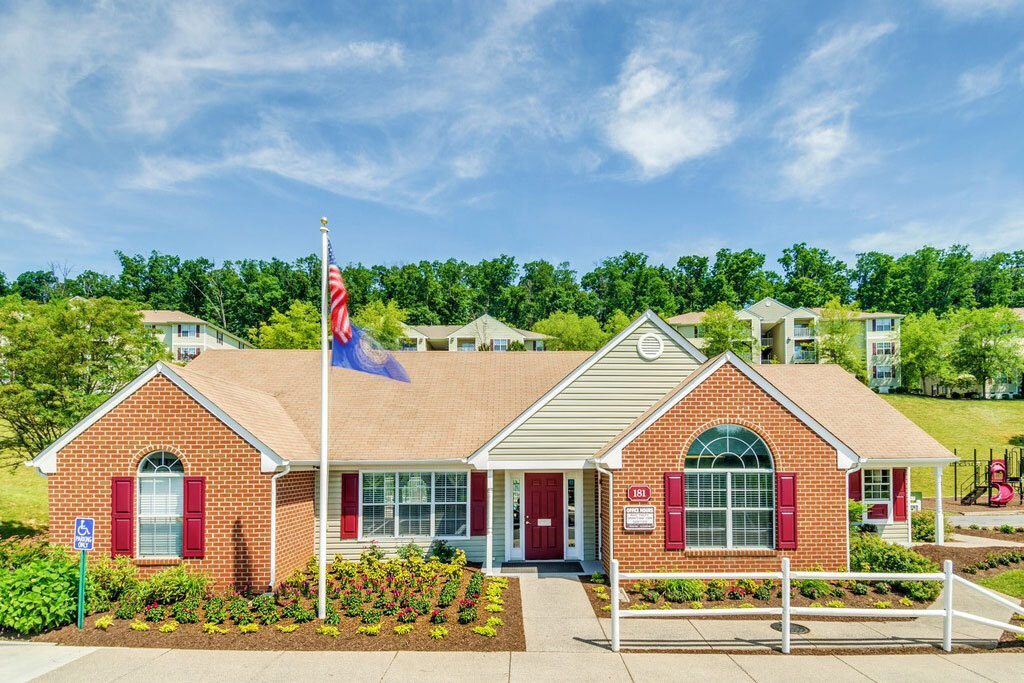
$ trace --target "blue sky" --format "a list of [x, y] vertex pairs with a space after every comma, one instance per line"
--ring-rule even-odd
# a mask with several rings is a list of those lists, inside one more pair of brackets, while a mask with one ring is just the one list
[[804, 240], [850, 259], [867, 248], [900, 253], [926, 244], [968, 243], [978, 252], [1024, 248], [1024, 0], [924, 0], [895, 3], [749, 2], [624, 2], [308, 3], [102, 3], [92, 6], [13, 1], [0, 6], [0, 265], [9, 276], [55, 263], [110, 272], [117, 268], [113, 250], [172, 252], [186, 257], [291, 259], [317, 250], [318, 218], [329, 215], [336, 252], [342, 260], [387, 263], [455, 256], [472, 261], [502, 253], [590, 267], [601, 257], [638, 249], [669, 265], [681, 254], [753, 247], [776, 257], [784, 246]]

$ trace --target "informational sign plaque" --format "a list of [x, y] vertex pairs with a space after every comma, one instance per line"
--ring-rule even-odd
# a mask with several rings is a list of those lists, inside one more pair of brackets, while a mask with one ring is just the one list
[[623, 507], [623, 528], [627, 531], [649, 531], [655, 529], [655, 524], [656, 508], [652, 505], [629, 505]]
[[641, 502], [646, 502], [650, 500], [652, 496], [652, 491], [650, 486], [644, 485], [634, 485], [627, 488], [627, 497], [630, 501]]

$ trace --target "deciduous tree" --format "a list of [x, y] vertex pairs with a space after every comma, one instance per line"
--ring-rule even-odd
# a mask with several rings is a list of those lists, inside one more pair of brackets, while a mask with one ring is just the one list
[[705, 342], [704, 353], [710, 357], [729, 350], [749, 361], [754, 350], [750, 322], [739, 318], [735, 309], [726, 302], [720, 302], [707, 310], [700, 325]]
[[592, 316], [581, 317], [574, 312], [556, 312], [546, 318], [534, 324], [533, 331], [551, 336], [545, 343], [545, 347], [550, 350], [595, 350], [601, 347], [607, 338], [607, 334], [603, 331], [597, 319]]

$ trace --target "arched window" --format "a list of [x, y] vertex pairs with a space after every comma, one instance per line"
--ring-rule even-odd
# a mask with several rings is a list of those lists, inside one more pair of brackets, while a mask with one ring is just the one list
[[182, 463], [174, 454], [163, 451], [158, 451], [148, 455], [140, 462], [138, 470], [138, 557], [180, 557], [182, 550], [183, 483], [184, 475]]
[[738, 425], [725, 424], [710, 428], [697, 437], [688, 450], [685, 461], [685, 534], [687, 547], [736, 548], [771, 548], [774, 544], [775, 523], [773, 463], [771, 453], [762, 439], [750, 430]]

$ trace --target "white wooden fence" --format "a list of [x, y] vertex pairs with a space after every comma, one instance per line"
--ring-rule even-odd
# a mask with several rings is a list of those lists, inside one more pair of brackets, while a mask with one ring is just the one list
[[[942, 572], [928, 573], [902, 573], [791, 571], [789, 558], [785, 557], [781, 561], [781, 570], [777, 572], [732, 572], [620, 573], [617, 559], [611, 559], [611, 643], [613, 651], [620, 651], [620, 620], [624, 618], [681, 617], [697, 618], [721, 616], [776, 615], [781, 617], [781, 652], [789, 654], [791, 649], [790, 627], [792, 615], [901, 618], [908, 617], [941, 617], [943, 621], [943, 649], [948, 652], [952, 650], [952, 634], [954, 617], [998, 628], [1015, 633], [1024, 634], [1024, 628], [973, 614], [953, 609], [953, 590], [955, 585], [961, 585], [977, 592], [1018, 614], [1024, 615], [1023, 607], [987, 589], [954, 574], [952, 560], [945, 560]], [[777, 607], [697, 609], [621, 610], [618, 599], [620, 582], [624, 580], [668, 580], [673, 579], [775, 580], [781, 582], [782, 605]], [[792, 606], [790, 600], [791, 581], [805, 579], [875, 581], [935, 581], [943, 583], [943, 595], [942, 608], [905, 609], [803, 607]]]

